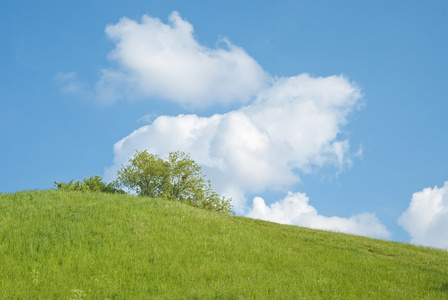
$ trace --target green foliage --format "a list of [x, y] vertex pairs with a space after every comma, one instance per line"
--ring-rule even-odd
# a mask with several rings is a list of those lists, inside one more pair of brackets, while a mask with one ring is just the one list
[[135, 192], [141, 196], [160, 197], [165, 195], [168, 185], [168, 179], [167, 164], [157, 156], [150, 154], [146, 151], [139, 152], [137, 151], [135, 156], [129, 160], [130, 164], [122, 167], [122, 169], [118, 171], [117, 178], [117, 182], [122, 185]]
[[80, 193], [49, 190], [0, 195], [0, 299], [230, 299], [448, 299], [448, 252], [439, 250], [330, 232], [320, 231], [215, 213], [173, 201], [126, 195], [116, 195], [101, 193]]
[[130, 163], [117, 172], [117, 182], [122, 185], [142, 196], [157, 197], [161, 197], [187, 204], [192, 206], [214, 211], [228, 213], [232, 213], [230, 201], [232, 199], [221, 198], [217, 193], [213, 191], [210, 180], [205, 180], [205, 176], [202, 174], [200, 166], [186, 154], [182, 152], [171, 152], [165, 161], [158, 156], [145, 151], [137, 151], [133, 158], [128, 159]]
[[54, 183], [58, 190], [65, 191], [72, 191], [95, 192], [99, 192], [115, 194], [124, 194], [124, 191], [116, 187], [116, 183], [113, 182], [108, 184], [102, 181], [102, 177], [98, 175], [94, 175], [89, 178], [83, 178], [83, 182], [79, 181], [74, 182], [74, 178], [68, 183], [60, 183], [56, 181]]

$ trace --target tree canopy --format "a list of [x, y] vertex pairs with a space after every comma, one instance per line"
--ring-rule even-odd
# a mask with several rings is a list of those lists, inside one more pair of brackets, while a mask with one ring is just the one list
[[210, 180], [206, 180], [204, 175], [202, 174], [201, 167], [184, 152], [171, 152], [165, 160], [145, 150], [143, 151], [136, 151], [135, 156], [129, 159], [129, 164], [121, 168], [117, 174], [117, 184], [127, 188], [132, 191], [141, 196], [160, 197], [178, 201], [184, 203], [197, 207], [219, 212], [232, 213], [230, 200], [220, 196], [213, 191]]

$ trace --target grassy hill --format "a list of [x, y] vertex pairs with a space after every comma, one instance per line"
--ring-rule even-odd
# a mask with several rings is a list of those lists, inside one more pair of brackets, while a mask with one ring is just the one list
[[246, 218], [229, 216], [159, 199], [142, 198], [126, 195], [112, 195], [96, 193], [64, 192], [50, 190], [7, 194], [0, 194], [0, 299], [367, 299], [448, 299], [448, 252], [444, 251], [348, 235], [282, 225]]

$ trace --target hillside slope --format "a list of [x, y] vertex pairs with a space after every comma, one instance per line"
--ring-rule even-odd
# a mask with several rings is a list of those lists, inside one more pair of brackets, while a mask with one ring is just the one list
[[252, 299], [448, 299], [448, 252], [444, 251], [348, 235], [282, 225], [207, 211], [164, 200], [121, 195], [52, 191], [54, 190], [0, 194], [0, 299]]

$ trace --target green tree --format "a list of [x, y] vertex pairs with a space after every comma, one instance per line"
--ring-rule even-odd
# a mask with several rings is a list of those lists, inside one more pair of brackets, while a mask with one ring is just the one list
[[188, 204], [193, 206], [215, 211], [227, 213], [232, 213], [230, 200], [220, 196], [213, 191], [210, 180], [206, 180], [201, 171], [201, 168], [189, 155], [182, 152], [171, 152], [165, 160], [145, 150], [140, 152], [136, 151], [134, 157], [129, 159], [129, 164], [123, 167], [118, 171], [117, 178], [117, 183], [125, 187], [141, 196], [162, 197]]
[[149, 153], [146, 150], [141, 152], [137, 151], [134, 157], [128, 160], [131, 163], [126, 166], [122, 166], [122, 169], [117, 172], [117, 182], [121, 185], [126, 187], [130, 190], [135, 192], [141, 196], [160, 197], [165, 196], [168, 186], [168, 172], [167, 163], [165, 162], [157, 156]]

